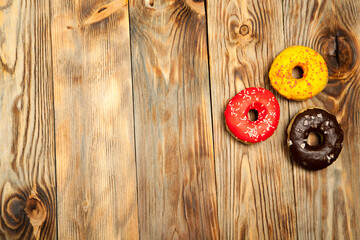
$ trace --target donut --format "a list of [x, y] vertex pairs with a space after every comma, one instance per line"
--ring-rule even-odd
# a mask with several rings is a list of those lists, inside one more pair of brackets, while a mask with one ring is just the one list
[[[271, 84], [275, 90], [284, 97], [290, 100], [295, 100], [299, 101], [308, 99], [320, 93], [325, 87], [328, 81], [328, 70], [325, 62], [322, 56], [318, 53], [310, 48], [302, 46], [293, 46], [288, 48], [287, 48], [276, 57], [270, 68], [269, 77]], [[303, 73], [301, 78], [297, 79], [292, 76], [293, 69], [297, 67], [302, 69]]]
[[[276, 129], [279, 121], [280, 113], [280, 108], [278, 102], [273, 94], [268, 90], [261, 88], [248, 88], [243, 90], [230, 100], [224, 112], [226, 125], [231, 134], [238, 140], [246, 144], [255, 143], [263, 141], [270, 137]], [[258, 117], [255, 121], [251, 121], [248, 116], [249, 110], [254, 110], [258, 112]]]
[[[305, 168], [312, 170], [317, 170], [322, 169], [332, 164], [338, 157], [342, 149], [344, 136], [343, 137], [343, 132], [335, 116], [323, 109], [319, 108], [308, 108], [301, 111], [293, 118], [288, 127], [287, 132], [287, 144], [293, 160]], [[307, 143], [307, 138], [311, 132], [318, 134], [322, 140], [320, 144], [312, 146]]]

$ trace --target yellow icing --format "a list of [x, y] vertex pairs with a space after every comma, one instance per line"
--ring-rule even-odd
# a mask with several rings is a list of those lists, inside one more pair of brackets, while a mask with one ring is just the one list
[[[274, 89], [287, 99], [294, 100], [305, 100], [314, 96], [321, 92], [327, 84], [328, 80], [328, 70], [325, 62], [322, 56], [318, 53], [310, 48], [302, 46], [292, 46], [281, 52], [275, 59], [271, 67], [269, 74], [270, 81]], [[292, 70], [296, 67], [301, 67], [304, 73], [302, 78], [296, 79], [292, 77]]]

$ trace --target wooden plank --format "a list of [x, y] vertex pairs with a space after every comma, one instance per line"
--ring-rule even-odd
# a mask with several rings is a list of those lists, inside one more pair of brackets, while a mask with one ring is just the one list
[[92, 238], [107, 239], [138, 239], [138, 225], [134, 136], [130, 48], [128, 17], [128, 7], [118, 1], [69, 1], [57, 0], [52, 2], [52, 30], [53, 50], [56, 121], [56, 142], [58, 197], [58, 221], [59, 225], [58, 234], [60, 239], [85, 239]]
[[296, 198], [298, 231], [299, 239], [360, 239], [360, 231], [358, 227], [360, 223], [360, 204], [358, 200], [360, 196], [360, 170], [359, 166], [360, 146], [360, 77], [359, 73], [360, 63], [358, 58], [360, 51], [360, 1], [345, 0], [323, 1], [304, 1], [284, 1], [284, 23], [286, 46], [297, 45], [305, 45], [321, 53], [327, 63], [330, 75], [329, 84], [322, 93], [306, 102], [290, 102], [290, 112], [291, 118], [300, 110], [308, 106], [315, 106], [322, 107], [336, 115], [343, 128], [345, 136], [344, 147], [337, 161], [326, 169], [316, 172], [306, 171], [298, 166], [294, 167], [294, 178]]
[[296, 214], [294, 196], [292, 166], [285, 143], [285, 130], [289, 121], [288, 104], [285, 99], [276, 94], [281, 108], [281, 116], [277, 131], [267, 141], [252, 145], [245, 145], [238, 142], [226, 131], [223, 112], [229, 100], [245, 87], [264, 87], [274, 92], [269, 83], [268, 74], [272, 61], [284, 48], [282, 1], [271, 1], [207, 0], [207, 6], [211, 86], [213, 114], [215, 157], [215, 161], [217, 181], [217, 192], [220, 232], [220, 239], [296, 239]]
[[14, 0], [12, 1], [0, 1], [0, 64], [2, 68], [0, 75], [0, 188], [0, 239], [54, 239], [56, 234], [56, 196], [54, 140], [53, 89], [51, 60], [50, 23], [50, 17], [49, 0]]
[[139, 217], [140, 238], [145, 239], [213, 239], [218, 237], [218, 230], [212, 135], [207, 46], [206, 37], [206, 21], [203, 2], [175, 0], [170, 1], [158, 0], [135, 0], [130, 2], [130, 18], [134, 91], [137, 167], [138, 179]]

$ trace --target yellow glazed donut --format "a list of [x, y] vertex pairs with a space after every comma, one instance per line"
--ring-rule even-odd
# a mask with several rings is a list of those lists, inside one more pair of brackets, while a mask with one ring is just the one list
[[[269, 74], [270, 81], [274, 89], [287, 99], [294, 100], [305, 100], [314, 96], [321, 92], [327, 84], [328, 80], [328, 70], [325, 62], [322, 56], [318, 53], [310, 48], [302, 46], [292, 46], [281, 52], [275, 59], [271, 67]], [[293, 68], [299, 67], [303, 70], [303, 74], [302, 78], [298, 79], [293, 78], [292, 74]]]

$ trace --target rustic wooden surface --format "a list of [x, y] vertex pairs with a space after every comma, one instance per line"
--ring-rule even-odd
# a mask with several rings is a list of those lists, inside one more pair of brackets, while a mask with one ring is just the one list
[[24, 239], [35, 238], [39, 239], [54, 238], [56, 234], [56, 196], [54, 120], [51, 42], [49, 25], [50, 26], [49, 2], [24, 0], [0, 1], [0, 57], [2, 68], [0, 76], [0, 224], [0, 239]]
[[210, 93], [207, 49], [205, 8], [203, 3], [192, 3], [177, 1], [156, 1], [152, 3], [140, 0], [130, 2], [130, 16], [134, 101], [138, 194], [140, 237], [144, 239], [188, 239], [210, 239], [218, 237], [218, 231], [213, 146], [211, 123]]
[[288, 109], [288, 102], [276, 94], [282, 112], [278, 129], [271, 138], [264, 142], [250, 146], [238, 143], [231, 135], [226, 133], [224, 122], [224, 112], [227, 102], [240, 91], [246, 87], [258, 86], [270, 89], [268, 78], [269, 69], [273, 60], [284, 48], [282, 8], [282, 0], [276, 1], [243, 2], [229, 1], [208, 1], [207, 7], [209, 34], [211, 80], [213, 111], [215, 160], [217, 183], [220, 239], [242, 239], [246, 238], [261, 239], [291, 239], [296, 238], [296, 218], [293, 181], [292, 166], [285, 144], [286, 139], [285, 130], [289, 122]]
[[54, 76], [55, 121], [58, 213], [58, 239], [91, 239], [95, 236], [100, 236], [104, 239], [115, 239], [119, 238], [134, 239], [138, 238], [138, 215], [136, 185], [132, 90], [128, 9], [126, 4], [117, 4], [118, 9], [102, 21], [98, 21], [97, 14], [103, 15], [106, 10], [114, 5], [106, 1], [90, 1], [86, 0], [66, 2], [62, 0], [52, 1], [52, 40]]
[[[359, 174], [360, 154], [360, 79], [359, 75], [360, 65], [358, 57], [360, 49], [360, 1], [309, 1], [304, 4], [294, 0], [285, 2], [284, 7], [284, 33], [286, 46], [299, 45], [309, 46], [323, 55], [329, 69], [330, 80], [325, 90], [314, 98], [304, 102], [289, 102], [289, 113], [291, 118], [300, 110], [308, 106], [317, 106], [322, 107], [335, 114], [345, 133], [344, 147], [337, 161], [325, 170], [316, 172], [305, 171], [299, 167], [294, 165], [294, 184], [298, 235], [299, 239], [360, 239], [360, 231], [358, 227], [360, 223], [360, 205], [358, 200], [360, 196], [360, 178]], [[295, 24], [299, 25], [297, 28], [289, 27]]]
[[[147, 0], [40, 0], [0, 0], [0, 120], [0, 239], [259, 239], [360, 239], [360, 105], [360, 0], [277, 0], [273, 1], [227, 0]], [[317, 172], [306, 171], [292, 162], [285, 144], [285, 130], [291, 118], [306, 106], [321, 106], [336, 115], [345, 133], [344, 147], [339, 159], [328, 168]], [[272, 61], [283, 49], [293, 45], [308, 46], [321, 53], [329, 67], [330, 81], [324, 91], [312, 99], [301, 102], [288, 101], [276, 93], [269, 84], [268, 73]], [[281, 117], [278, 129], [272, 137], [263, 143], [248, 146], [235, 141], [225, 129], [223, 112], [228, 101], [243, 88], [253, 86], [265, 87], [275, 94], [281, 106]]]

